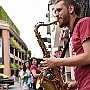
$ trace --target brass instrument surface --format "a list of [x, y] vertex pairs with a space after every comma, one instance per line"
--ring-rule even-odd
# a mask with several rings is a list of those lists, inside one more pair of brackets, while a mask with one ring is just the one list
[[[55, 66], [54, 68], [48, 69], [49, 70], [50, 78], [46, 77], [48, 76], [43, 76], [42, 72], [39, 78], [40, 80], [40, 86], [44, 87], [45, 89], [46, 90], [66, 90], [67, 85], [66, 87], [62, 79], [61, 75], [59, 75], [57, 70]], [[59, 21], [55, 21], [51, 23], [44, 24], [44, 22], [37, 23], [35, 26], [34, 31], [37, 38], [37, 40], [39, 44], [40, 48], [41, 47], [43, 54], [43, 55], [45, 58], [49, 58], [50, 56], [50, 52], [48, 52], [44, 43], [44, 42], [41, 37], [40, 33], [38, 32], [38, 28], [41, 26], [46, 26], [57, 23]]]

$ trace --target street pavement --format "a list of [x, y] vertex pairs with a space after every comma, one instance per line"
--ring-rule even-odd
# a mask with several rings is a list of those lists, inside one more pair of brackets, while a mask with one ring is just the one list
[[20, 88], [20, 84], [17, 82], [15, 82], [14, 85], [9, 86], [9, 89], [7, 90], [22, 90]]
[[[20, 88], [20, 84], [19, 83], [18, 78], [16, 78], [14, 84], [14, 85], [9, 86], [9, 89], [8, 90], [24, 90]], [[8, 89], [4, 88], [3, 90], [7, 90]], [[33, 90], [32, 88], [31, 90]], [[0, 90], [1, 90], [1, 89], [0, 88]]]

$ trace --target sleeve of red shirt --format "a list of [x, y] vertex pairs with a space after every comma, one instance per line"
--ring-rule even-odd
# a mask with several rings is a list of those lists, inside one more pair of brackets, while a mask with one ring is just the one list
[[80, 35], [81, 43], [83, 43], [86, 39], [90, 38], [90, 18], [85, 18], [80, 22], [79, 27]]

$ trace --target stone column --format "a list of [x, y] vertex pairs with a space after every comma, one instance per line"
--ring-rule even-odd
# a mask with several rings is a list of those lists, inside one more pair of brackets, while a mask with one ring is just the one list
[[4, 70], [4, 74], [9, 75], [11, 75], [10, 67], [10, 63], [9, 50], [9, 46], [10, 48], [9, 44], [10, 46], [9, 39], [9, 30], [2, 30], [3, 45], [4, 49], [3, 48], [4, 52], [3, 50], [4, 54], [4, 67], [5, 65]]

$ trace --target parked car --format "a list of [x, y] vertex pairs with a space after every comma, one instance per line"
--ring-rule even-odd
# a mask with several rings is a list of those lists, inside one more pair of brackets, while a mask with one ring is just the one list
[[5, 84], [14, 85], [14, 78], [4, 74], [0, 74], [0, 84]]

